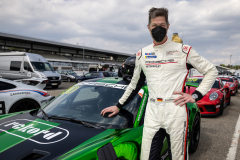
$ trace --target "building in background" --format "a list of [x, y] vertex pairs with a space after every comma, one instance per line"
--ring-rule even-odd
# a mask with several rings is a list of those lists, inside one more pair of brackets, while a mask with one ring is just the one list
[[19, 51], [31, 53], [35, 53], [41, 55], [46, 59], [47, 59], [55, 70], [67, 70], [84, 71], [88, 72], [90, 70], [112, 70], [121, 66], [122, 62], [129, 57], [133, 55], [133, 54], [124, 53], [120, 52], [106, 50], [89, 47], [82, 45], [75, 45], [47, 40], [29, 37], [22, 36], [0, 32], [0, 52]]

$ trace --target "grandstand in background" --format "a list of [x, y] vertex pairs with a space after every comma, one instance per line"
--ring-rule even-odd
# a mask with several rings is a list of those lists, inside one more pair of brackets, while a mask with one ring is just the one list
[[68, 69], [79, 71], [89, 71], [90, 68], [98, 70], [106, 70], [106, 69], [110, 70], [120, 67], [123, 61], [134, 54], [123, 53], [119, 52], [100, 49], [89, 47], [82, 45], [75, 45], [47, 40], [29, 37], [22, 36], [0, 32], [0, 52], [20, 51], [22, 52], [35, 53], [41, 55], [50, 62], [53, 68], [57, 70]]

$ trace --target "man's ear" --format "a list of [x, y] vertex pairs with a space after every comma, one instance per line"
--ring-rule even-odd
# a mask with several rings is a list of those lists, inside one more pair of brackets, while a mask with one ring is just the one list
[[149, 25], [147, 25], [149, 32], [151, 32]]

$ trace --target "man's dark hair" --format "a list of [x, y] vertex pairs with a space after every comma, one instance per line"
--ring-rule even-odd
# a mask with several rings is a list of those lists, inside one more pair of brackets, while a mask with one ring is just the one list
[[156, 8], [152, 7], [149, 11], [149, 18], [148, 25], [150, 25], [151, 21], [151, 19], [156, 18], [154, 17], [164, 16], [167, 24], [169, 24], [168, 19], [168, 9], [166, 8]]

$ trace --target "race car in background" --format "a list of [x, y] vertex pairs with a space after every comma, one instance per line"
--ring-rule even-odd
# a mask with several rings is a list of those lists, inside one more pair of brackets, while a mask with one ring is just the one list
[[235, 95], [238, 91], [238, 89], [236, 83], [233, 78], [232, 76], [219, 76], [219, 77], [225, 86], [229, 86], [230, 90], [232, 96], [236, 96]]
[[[197, 102], [197, 104], [200, 110], [202, 116], [203, 115], [222, 115], [223, 113], [224, 107], [227, 107], [225, 106], [230, 105], [231, 98], [230, 91], [229, 87], [223, 84], [220, 78], [217, 78], [214, 83], [211, 89], [201, 100]], [[186, 88], [186, 93], [192, 94], [200, 84], [202, 82], [203, 76], [194, 76], [189, 78], [186, 84], [188, 85]]]
[[[26, 80], [22, 80], [19, 82], [14, 81], [1, 78], [0, 79], [0, 114], [10, 113], [39, 108], [44, 105], [52, 99], [55, 98], [46, 93], [48, 92], [41, 89], [41, 88], [46, 86], [46, 84], [42, 84], [42, 83], [41, 81], [32, 79]], [[41, 83], [38, 84], [38, 82], [41, 82]]]
[[237, 85], [237, 94], [238, 92], [238, 88], [240, 87], [239, 80], [237, 76], [232, 76], [234, 80], [236, 85]]
[[[145, 112], [146, 106], [148, 99], [148, 88], [146, 83], [129, 103], [122, 108], [118, 114], [112, 117], [107, 116], [111, 113], [106, 113], [104, 116], [100, 115], [102, 109], [116, 104], [125, 91], [130, 82], [114, 77], [108, 77], [106, 78], [97, 78], [78, 83], [65, 91], [41, 109], [10, 114], [0, 116], [0, 140], [1, 144], [0, 151], [0, 155], [1, 159], [36, 159], [47, 160], [51, 159], [66, 160], [71, 160], [75, 159], [82, 160], [114, 160], [119, 159], [138, 160], [140, 156]], [[188, 122], [188, 142], [189, 152], [196, 152], [200, 138], [200, 132], [201, 116], [196, 103], [187, 103], [188, 115], [189, 115]], [[165, 160], [169, 158], [168, 146], [168, 142], [165, 138], [162, 151], [159, 154], [159, 159]]]

